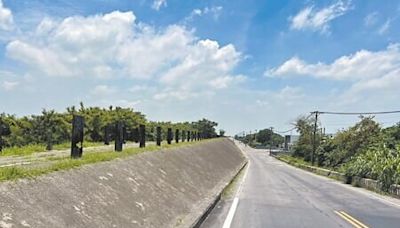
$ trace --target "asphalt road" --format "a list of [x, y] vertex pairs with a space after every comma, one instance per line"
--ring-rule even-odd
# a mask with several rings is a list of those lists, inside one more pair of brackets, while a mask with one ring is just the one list
[[249, 159], [249, 164], [236, 194], [231, 198], [221, 200], [202, 225], [202, 227], [222, 227], [226, 228], [233, 227], [286, 227], [325, 227], [400, 227], [400, 200], [384, 196], [362, 189], [354, 187], [292, 167], [269, 156], [267, 150], [256, 150], [241, 146]]

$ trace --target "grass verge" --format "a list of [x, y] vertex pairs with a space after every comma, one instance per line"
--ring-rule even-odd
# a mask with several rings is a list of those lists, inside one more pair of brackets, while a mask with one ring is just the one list
[[0, 168], [0, 181], [16, 180], [22, 178], [32, 178], [53, 172], [75, 168], [88, 164], [109, 161], [119, 158], [126, 158], [126, 157], [145, 152], [156, 151], [193, 145], [211, 141], [216, 139], [207, 140], [192, 142], [185, 142], [177, 144], [164, 144], [160, 147], [153, 145], [148, 146], [144, 148], [128, 148], [121, 152], [110, 151], [106, 152], [96, 153], [84, 153], [81, 159], [59, 158], [55, 159], [53, 158], [48, 160], [50, 165], [41, 167], [19, 167], [17, 166]]
[[[0, 153], [0, 156], [25, 156], [30, 155], [34, 153], [47, 152], [46, 149], [46, 145], [44, 144], [30, 144], [32, 145], [28, 145], [20, 147], [8, 147], [3, 149], [2, 153]], [[64, 143], [58, 144], [53, 146], [53, 150], [59, 150], [68, 149], [72, 146], [70, 142], [66, 142]], [[87, 147], [100, 146], [105, 144], [101, 142], [90, 142], [84, 141], [83, 146]]]
[[241, 180], [243, 179], [246, 168], [247, 170], [248, 163], [245, 164], [245, 165], [234, 178], [223, 191], [221, 195], [221, 198], [224, 199], [229, 199], [235, 196], [236, 191], [238, 188]]

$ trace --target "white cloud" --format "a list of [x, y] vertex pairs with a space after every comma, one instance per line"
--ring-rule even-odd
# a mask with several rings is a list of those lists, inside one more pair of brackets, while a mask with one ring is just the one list
[[343, 80], [351, 82], [351, 88], [345, 94], [346, 97], [353, 97], [358, 96], [366, 91], [389, 90], [393, 91], [398, 90], [398, 86], [400, 85], [400, 77], [398, 76], [400, 72], [400, 44], [392, 44], [383, 50], [374, 52], [365, 50], [359, 51], [351, 55], [340, 57], [329, 64], [319, 62], [315, 64], [309, 64], [297, 57], [294, 57], [290, 59], [277, 68], [267, 70], [264, 75], [271, 76], [309, 76], [334, 80]]
[[154, 0], [152, 5], [152, 9], [153, 9], [157, 11], [159, 11], [161, 7], [166, 7], [167, 5], [167, 1], [165, 0]]
[[339, 80], [363, 80], [371, 78], [378, 78], [400, 68], [400, 44], [391, 44], [384, 50], [374, 52], [366, 50], [362, 50], [350, 55], [340, 57], [329, 64], [319, 62], [315, 64], [309, 64], [303, 60], [297, 57], [293, 57], [278, 67], [266, 71], [265, 74], [271, 76], [281, 76], [302, 75]]
[[20, 83], [16, 81], [4, 81], [1, 85], [2, 88], [6, 91], [11, 91], [15, 89]]
[[186, 18], [185, 17], [185, 21], [189, 21], [194, 19], [194, 17], [199, 16], [211, 15], [212, 16], [214, 20], [218, 20], [222, 12], [223, 8], [222, 6], [214, 6], [210, 7], [206, 7], [202, 9], [196, 9], [192, 10], [191, 14]]
[[2, 0], [0, 0], [0, 29], [8, 31], [13, 29], [14, 27], [14, 22], [13, 15], [11, 10], [5, 7], [2, 1]]
[[196, 92], [196, 93], [185, 90], [176, 90], [174, 91], [169, 89], [169, 90], [164, 91], [154, 94], [153, 98], [156, 100], [165, 100], [169, 99], [180, 100], [186, 100], [190, 98], [194, 98], [199, 96], [199, 93]]
[[160, 29], [141, 23], [136, 23], [136, 16], [131, 12], [122, 12], [117, 11], [107, 14], [84, 17], [78, 16], [69, 17], [62, 20], [54, 20], [46, 17], [36, 28], [33, 36], [29, 40], [21, 39], [10, 41], [6, 48], [6, 53], [9, 58], [22, 63], [29, 67], [29, 72], [35, 74], [43, 74], [55, 77], [59, 76], [68, 77], [95, 77], [104, 79], [119, 78], [138, 79], [142, 81], [156, 81], [156, 86], [163, 87], [159, 93], [174, 95], [167, 91], [184, 90], [186, 94], [194, 93], [198, 90], [209, 89], [222, 89], [242, 81], [245, 76], [235, 75], [232, 72], [243, 56], [232, 45], [220, 46], [217, 41], [207, 40], [200, 40], [194, 36], [193, 31], [187, 29], [183, 26], [173, 25]]
[[128, 91], [133, 93], [140, 92], [153, 91], [157, 88], [153, 87], [152, 87], [144, 85], [136, 85], [128, 89]]
[[379, 28], [378, 32], [381, 36], [382, 35], [388, 31], [390, 27], [391, 23], [391, 19], [387, 19], [383, 25]]
[[136, 106], [142, 102], [139, 100], [132, 100], [120, 99], [113, 102], [111, 102], [116, 104], [116, 106], [124, 108], [132, 108]]
[[97, 97], [103, 97], [111, 95], [115, 93], [116, 91], [116, 89], [107, 85], [96, 85], [91, 92], [91, 94]]
[[378, 21], [378, 16], [379, 16], [378, 12], [373, 12], [369, 14], [364, 18], [364, 25], [368, 27], [374, 26]]
[[164, 85], [186, 91], [195, 90], [201, 91], [206, 88], [223, 89], [234, 83], [243, 80], [244, 76], [239, 76], [231, 75], [231, 72], [240, 60], [242, 56], [235, 49], [233, 45], [228, 45], [221, 48], [216, 41], [206, 40], [201, 40], [191, 47], [191, 51], [184, 58], [181, 63], [171, 68], [164, 74], [162, 76], [160, 80]]
[[329, 23], [333, 20], [343, 15], [351, 9], [351, 1], [344, 1], [340, 0], [335, 3], [331, 5], [321, 9], [317, 9], [313, 6], [310, 6], [303, 9], [296, 15], [289, 18], [290, 24], [291, 22], [290, 28], [294, 30], [305, 30], [320, 31], [323, 33], [329, 32]]

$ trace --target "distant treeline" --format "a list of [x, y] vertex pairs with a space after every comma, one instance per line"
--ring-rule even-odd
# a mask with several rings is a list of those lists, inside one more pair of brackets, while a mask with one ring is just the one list
[[[40, 115], [34, 115], [19, 117], [4, 113], [0, 114], [0, 129], [2, 144], [7, 147], [18, 146], [23, 146], [31, 144], [58, 144], [70, 141], [72, 126], [71, 124], [73, 115], [80, 115], [84, 117], [85, 121], [85, 131], [84, 136], [86, 141], [95, 142], [100, 142], [104, 140], [105, 128], [109, 126], [113, 127], [117, 121], [122, 121], [126, 130], [136, 128], [141, 124], [146, 125], [146, 136], [147, 140], [154, 140], [155, 136], [155, 128], [159, 125], [162, 129], [163, 137], [166, 137], [168, 128], [190, 131], [196, 131], [202, 134], [202, 138], [212, 138], [217, 136], [215, 127], [218, 125], [216, 122], [205, 119], [193, 122], [181, 122], [177, 123], [167, 122], [157, 122], [148, 120], [145, 115], [130, 108], [112, 107], [107, 108], [91, 107], [85, 107], [82, 102], [78, 110], [75, 106], [67, 108], [65, 112], [57, 112], [53, 110], [43, 110]], [[111, 140], [114, 138], [113, 131], [111, 131]]]
[[283, 142], [284, 144], [284, 137], [279, 134], [273, 132], [273, 130], [269, 129], [264, 129], [252, 134], [240, 135], [235, 135], [235, 139], [239, 140], [253, 147], [258, 145], [265, 146], [279, 147]]

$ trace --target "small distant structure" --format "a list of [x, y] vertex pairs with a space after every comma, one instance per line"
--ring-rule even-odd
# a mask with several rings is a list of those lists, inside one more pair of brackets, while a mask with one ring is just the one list
[[329, 133], [331, 134], [324, 134], [324, 137], [327, 138], [331, 139], [335, 137], [336, 135], [337, 134], [333, 134]]
[[300, 136], [298, 135], [285, 135], [284, 146], [284, 150], [286, 151], [290, 151], [295, 144], [296, 144], [299, 139]]

